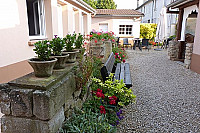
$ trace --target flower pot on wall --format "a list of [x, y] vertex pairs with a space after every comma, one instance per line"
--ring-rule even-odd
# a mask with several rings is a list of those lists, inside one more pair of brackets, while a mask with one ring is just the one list
[[69, 56], [69, 54], [64, 54], [60, 56], [51, 56], [52, 58], [56, 58], [57, 60], [57, 62], [55, 64], [54, 69], [63, 69], [65, 67], [65, 63], [67, 60]]
[[48, 77], [52, 75], [53, 69], [54, 66], [57, 60], [56, 58], [52, 58], [48, 61], [41, 61], [37, 58], [31, 58], [33, 59], [29, 59], [28, 62], [32, 67], [34, 69], [34, 73], [36, 77]]
[[76, 58], [78, 53], [80, 52], [76, 50], [72, 50], [74, 51], [64, 51], [63, 54], [69, 54], [69, 56], [66, 60], [66, 63], [72, 63], [76, 62]]

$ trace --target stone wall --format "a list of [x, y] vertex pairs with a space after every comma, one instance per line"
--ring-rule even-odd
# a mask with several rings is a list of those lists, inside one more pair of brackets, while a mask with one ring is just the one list
[[80, 98], [81, 90], [76, 91], [76, 83], [74, 73], [72, 70], [75, 64], [70, 64], [72, 65], [67, 65], [65, 69], [55, 70], [52, 76], [48, 78], [36, 78], [33, 73], [27, 75], [23, 77], [21, 77], [6, 84], [0, 84], [0, 100], [1, 112], [6, 115], [1, 118], [1, 128], [3, 133], [53, 133], [57, 132], [62, 125], [63, 121], [65, 120], [65, 116], [70, 116], [74, 106], [81, 107], [88, 94], [84, 94], [83, 98]]
[[191, 61], [191, 59], [193, 51], [193, 43], [187, 43], [186, 46], [185, 61], [184, 59], [185, 67], [188, 69], [190, 69]]
[[168, 55], [168, 57], [170, 60], [174, 60], [178, 59], [179, 47], [179, 42], [172, 40], [173, 41], [169, 41]]

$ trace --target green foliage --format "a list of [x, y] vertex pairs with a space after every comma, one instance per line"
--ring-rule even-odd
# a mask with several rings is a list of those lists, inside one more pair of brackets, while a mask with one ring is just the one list
[[92, 8], [96, 9], [97, 7], [96, 8], [97, 4], [97, 0], [82, 0], [91, 6]]
[[51, 50], [51, 46], [49, 42], [50, 41], [44, 40], [46, 41], [39, 41], [34, 44], [35, 48], [34, 47], [33, 52], [34, 50], [39, 60], [43, 61], [47, 61], [50, 60]]
[[97, 9], [116, 9], [117, 6], [113, 0], [84, 0], [85, 2], [89, 4], [92, 8]]
[[70, 35], [69, 33], [68, 36], [67, 34], [65, 38], [63, 38], [63, 39], [66, 44], [65, 47], [66, 51], [72, 51], [74, 49], [73, 46], [74, 42], [75, 44], [76, 34]]
[[80, 49], [82, 47], [84, 40], [83, 35], [82, 35], [79, 33], [75, 42], [75, 48]]
[[102, 65], [102, 63], [100, 59], [95, 57], [94, 55], [93, 60], [93, 77], [97, 77], [101, 78], [101, 72], [100, 72]]
[[98, 0], [97, 3], [97, 9], [116, 9], [117, 6], [113, 0]]
[[108, 118], [107, 120], [106, 115], [102, 115], [98, 113], [93, 112], [90, 110], [77, 110], [76, 112], [72, 114], [72, 117], [65, 122], [63, 128], [58, 132], [63, 133], [68, 133], [66, 132], [76, 133], [115, 133], [116, 131], [116, 127], [111, 126], [108, 122]]
[[56, 37], [51, 40], [53, 41], [50, 41], [52, 49], [53, 55], [61, 55], [62, 53], [62, 51], [64, 47], [64, 42], [60, 37]]
[[115, 55], [115, 64], [120, 63], [122, 63], [124, 61], [125, 62], [126, 57], [127, 59], [127, 54], [125, 50], [123, 48], [115, 47], [116, 48], [112, 48], [112, 51]]
[[94, 88], [94, 85], [92, 89], [95, 90], [98, 88], [103, 88], [102, 90], [106, 97], [110, 97], [114, 95], [115, 96], [118, 98], [118, 105], [121, 106], [125, 106], [134, 101], [136, 97], [135, 94], [134, 96], [132, 90], [127, 88], [123, 82], [123, 80], [119, 81], [120, 80], [114, 80], [113, 82], [113, 76], [115, 76], [111, 73], [107, 80], [106, 80], [104, 84], [100, 79], [94, 78], [92, 78], [93, 83], [95, 86]]
[[154, 40], [154, 39], [156, 36], [156, 30], [157, 24], [145, 23], [141, 23], [140, 26], [140, 38], [148, 39], [153, 40]]

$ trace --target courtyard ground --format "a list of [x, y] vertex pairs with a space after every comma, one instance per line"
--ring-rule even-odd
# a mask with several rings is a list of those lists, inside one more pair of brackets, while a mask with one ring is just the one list
[[191, 70], [185, 68], [180, 64], [170, 60], [167, 57], [167, 50], [159, 51], [149, 50], [151, 51], [143, 50], [142, 52], [138, 50], [134, 51], [135, 50], [127, 50], [128, 54], [128, 58], [127, 62], [130, 63], [131, 74], [133, 83], [133, 91], [137, 98], [136, 102], [130, 105], [123, 109], [124, 110], [125, 118], [121, 122], [119, 126], [119, 133], [165, 133], [169, 132], [176, 133], [200, 132], [200, 75], [191, 71]]

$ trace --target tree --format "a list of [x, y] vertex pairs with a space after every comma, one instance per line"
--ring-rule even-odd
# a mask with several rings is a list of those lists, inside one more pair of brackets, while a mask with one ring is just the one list
[[117, 6], [113, 0], [98, 0], [97, 3], [97, 9], [116, 9]]
[[82, 0], [91, 6], [92, 8], [97, 9], [96, 7], [97, 5], [97, 0]]
[[88, 4], [93, 8], [96, 9], [116, 9], [117, 6], [113, 0], [83, 0]]

